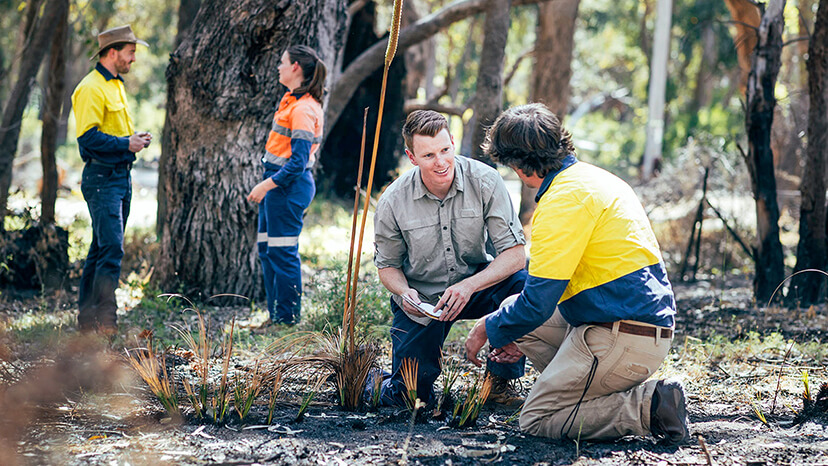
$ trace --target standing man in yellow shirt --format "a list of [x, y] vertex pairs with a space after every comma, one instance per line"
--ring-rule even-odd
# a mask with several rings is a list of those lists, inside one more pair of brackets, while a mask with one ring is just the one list
[[107, 30], [98, 35], [99, 48], [96, 54], [99, 60], [95, 67], [78, 85], [71, 96], [79, 150], [85, 165], [82, 176], [81, 189], [88, 206], [92, 221], [93, 237], [84, 267], [79, 288], [79, 304], [78, 327], [82, 332], [96, 330], [112, 336], [117, 330], [115, 293], [120, 275], [125, 225], [129, 212], [132, 192], [130, 171], [136, 154], [149, 145], [152, 137], [148, 132], [135, 133], [127, 102], [122, 75], [127, 74], [135, 60], [136, 44], [149, 45], [135, 36], [129, 25]]

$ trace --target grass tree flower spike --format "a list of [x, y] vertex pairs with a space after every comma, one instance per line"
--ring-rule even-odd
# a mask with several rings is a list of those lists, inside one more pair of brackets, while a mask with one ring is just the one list
[[400, 30], [401, 18], [402, 0], [395, 0], [394, 5], [394, 10], [388, 44], [385, 56], [385, 66], [388, 67], [395, 56], [398, 43], [399, 34]]

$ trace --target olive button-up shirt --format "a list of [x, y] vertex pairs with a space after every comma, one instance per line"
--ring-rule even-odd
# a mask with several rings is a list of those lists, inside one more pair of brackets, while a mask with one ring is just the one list
[[[421, 179], [420, 169], [416, 167], [402, 175], [385, 190], [378, 203], [374, 219], [375, 231], [375, 265], [379, 268], [396, 268], [402, 271], [411, 287], [418, 291], [423, 301], [435, 304], [446, 288], [474, 274], [482, 264], [490, 262], [493, 258], [487, 251], [486, 244], [489, 240], [497, 254], [515, 246], [525, 244], [523, 230], [502, 178], [496, 170], [480, 162], [458, 155], [455, 159], [455, 176], [452, 186], [443, 201], [428, 191]], [[395, 300], [400, 304], [399, 297], [395, 296]]]

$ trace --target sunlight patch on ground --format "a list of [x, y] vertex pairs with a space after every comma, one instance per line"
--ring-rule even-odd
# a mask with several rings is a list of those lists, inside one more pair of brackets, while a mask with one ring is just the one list
[[24, 332], [32, 330], [36, 328], [56, 328], [74, 325], [76, 313], [72, 310], [66, 311], [56, 311], [44, 312], [41, 310], [33, 310], [10, 318], [8, 325], [9, 330]]

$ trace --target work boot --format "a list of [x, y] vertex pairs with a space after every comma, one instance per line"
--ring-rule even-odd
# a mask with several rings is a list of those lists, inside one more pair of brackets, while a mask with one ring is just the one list
[[525, 401], [516, 385], [519, 385], [519, 379], [507, 379], [497, 375], [489, 373], [492, 384], [491, 391], [487, 399], [486, 403], [491, 403], [507, 407], [516, 407], [520, 405]]
[[654, 437], [668, 444], [679, 444], [689, 440], [689, 432], [687, 424], [687, 416], [684, 391], [680, 383], [676, 381], [658, 380], [652, 399], [650, 411], [650, 430]]

